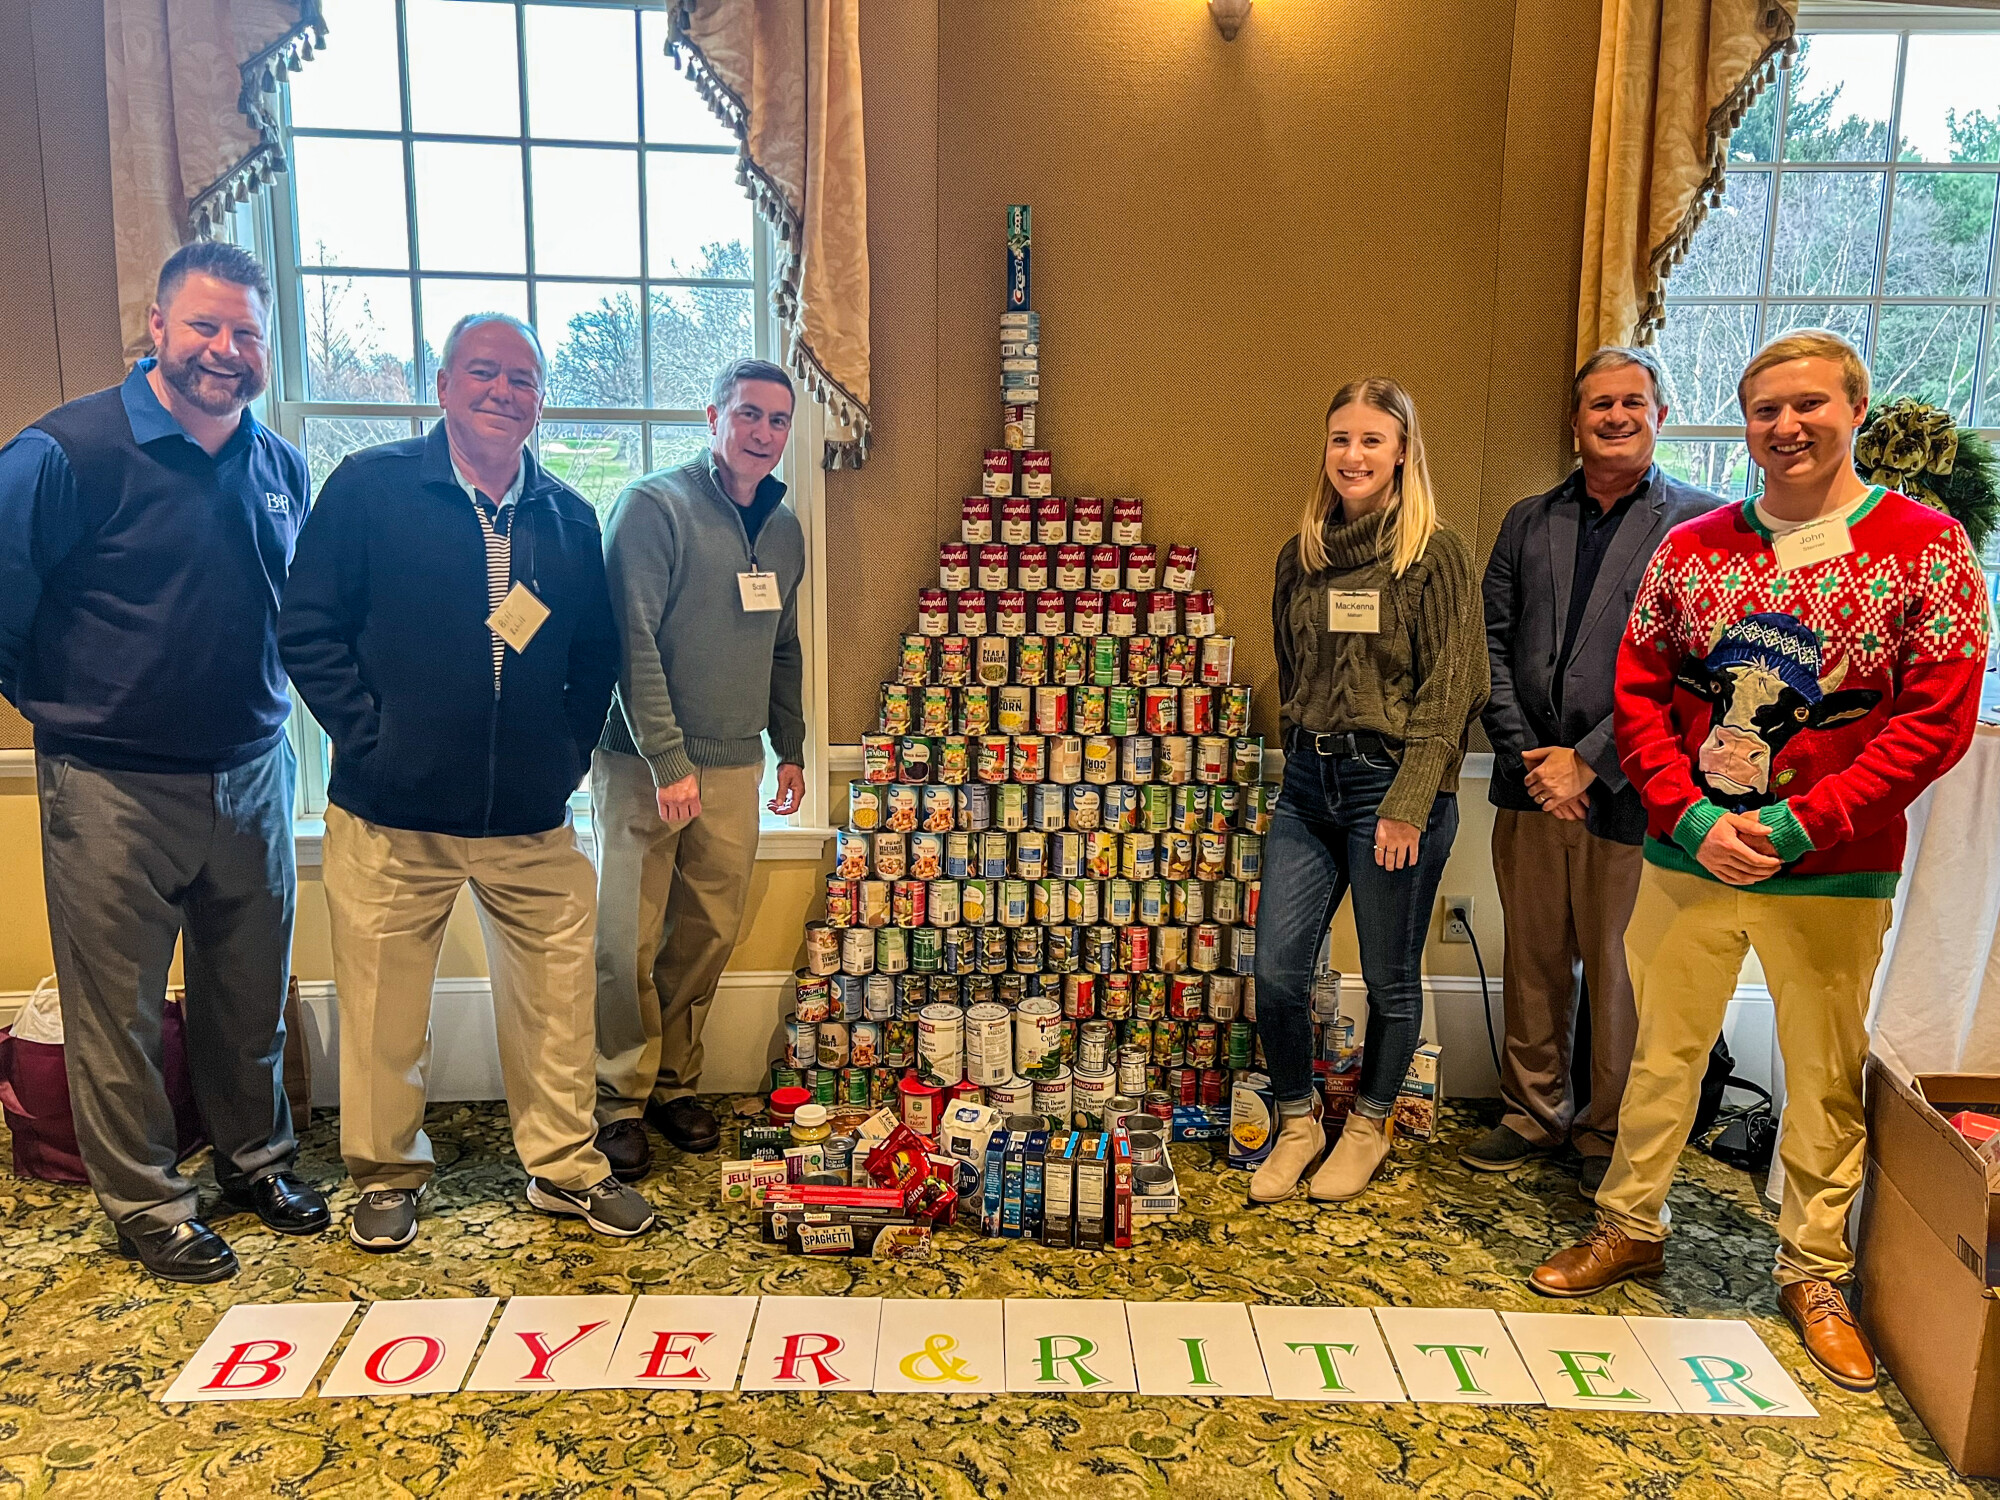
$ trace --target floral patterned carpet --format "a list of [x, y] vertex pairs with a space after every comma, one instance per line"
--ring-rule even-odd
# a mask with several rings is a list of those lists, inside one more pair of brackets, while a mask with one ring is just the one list
[[[1823, 1414], [1818, 1421], [1761, 1422], [1493, 1407], [1325, 1406], [1242, 1399], [739, 1395], [623, 1391], [162, 1406], [153, 1399], [230, 1305], [241, 1301], [608, 1292], [1107, 1297], [1548, 1309], [1522, 1281], [1543, 1254], [1587, 1228], [1589, 1210], [1561, 1165], [1544, 1161], [1509, 1178], [1464, 1170], [1454, 1151], [1481, 1123], [1478, 1110], [1449, 1109], [1439, 1142], [1398, 1148], [1392, 1174], [1348, 1209], [1245, 1206], [1243, 1175], [1214, 1165], [1206, 1147], [1174, 1147], [1187, 1207], [1128, 1251], [1077, 1253], [951, 1234], [942, 1258], [919, 1266], [792, 1258], [758, 1244], [747, 1219], [715, 1207], [715, 1163], [667, 1151], [644, 1189], [663, 1210], [663, 1228], [634, 1248], [529, 1210], [499, 1105], [439, 1106], [427, 1122], [442, 1169], [415, 1247], [399, 1256], [368, 1257], [336, 1231], [311, 1241], [282, 1240], [246, 1216], [220, 1221], [245, 1270], [216, 1288], [171, 1289], [109, 1253], [111, 1234], [86, 1191], [0, 1177], [0, 1497], [464, 1496], [1144, 1497], [1547, 1497], [2000, 1496], [2000, 1485], [1958, 1479], [1893, 1386], [1852, 1396], [1817, 1376], [1778, 1313], [1769, 1274], [1775, 1235], [1745, 1176], [1690, 1153], [1671, 1201], [1676, 1228], [1666, 1277], [1567, 1310], [1749, 1318]], [[330, 1191], [338, 1221], [353, 1199], [324, 1114], [307, 1134], [303, 1170]]]

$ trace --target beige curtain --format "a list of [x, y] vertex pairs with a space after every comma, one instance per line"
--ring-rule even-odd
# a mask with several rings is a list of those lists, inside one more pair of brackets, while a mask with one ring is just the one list
[[839, 429], [826, 443], [826, 467], [860, 466], [869, 445], [869, 286], [866, 234], [866, 195], [859, 32], [860, 0], [678, 0], [671, 15], [669, 51], [686, 67], [702, 95], [742, 143], [738, 175], [781, 242], [775, 296], [786, 339], [785, 361], [801, 378]]
[[231, 208], [285, 167], [278, 132], [275, 92], [284, 74], [301, 66], [324, 37], [319, 0], [104, 0], [113, 201], [120, 319], [128, 360], [150, 352], [146, 318], [159, 265], [178, 245], [216, 231]]
[[1664, 284], [1722, 189], [1728, 137], [1793, 50], [1797, 0], [1604, 0], [1596, 84], [1578, 327], [1578, 361], [1602, 345], [1648, 342], [1662, 321]]

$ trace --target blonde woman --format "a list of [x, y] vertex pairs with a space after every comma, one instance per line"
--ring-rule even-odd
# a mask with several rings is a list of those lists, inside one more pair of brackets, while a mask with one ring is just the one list
[[1489, 677], [1478, 580], [1466, 542], [1438, 520], [1417, 415], [1408, 393], [1392, 379], [1373, 377], [1342, 386], [1328, 409], [1323, 467], [1297, 536], [1287, 541], [1278, 559], [1272, 610], [1287, 772], [1265, 852], [1256, 967], [1259, 1028], [1281, 1120], [1277, 1141], [1249, 1186], [1253, 1201], [1287, 1198], [1320, 1155], [1325, 1141], [1315, 1094], [1310, 980], [1318, 950], [1338, 901], [1352, 889], [1369, 1015], [1357, 1102], [1335, 1148], [1310, 1183], [1309, 1196], [1322, 1202], [1352, 1198], [1364, 1190], [1389, 1153], [1393, 1106], [1421, 1036], [1421, 956], [1439, 883], [1458, 825], [1456, 782], [1469, 722], [1486, 699]]

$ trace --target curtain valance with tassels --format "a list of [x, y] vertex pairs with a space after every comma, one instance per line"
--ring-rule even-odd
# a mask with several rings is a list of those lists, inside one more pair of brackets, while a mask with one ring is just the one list
[[826, 467], [860, 466], [869, 446], [869, 289], [858, 0], [679, 0], [671, 14], [669, 51], [687, 68], [703, 97], [741, 142], [738, 175], [780, 242], [775, 297], [786, 340], [785, 359], [838, 427], [826, 443]]

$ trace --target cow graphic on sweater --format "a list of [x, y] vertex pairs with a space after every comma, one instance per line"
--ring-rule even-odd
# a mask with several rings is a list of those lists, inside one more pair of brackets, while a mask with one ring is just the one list
[[1712, 704], [1710, 726], [1696, 756], [1695, 778], [1712, 802], [1733, 812], [1746, 812], [1779, 801], [1772, 788], [1772, 762], [1795, 735], [1851, 722], [1866, 715], [1883, 697], [1874, 688], [1841, 689], [1848, 668], [1845, 657], [1830, 671], [1822, 672], [1822, 650], [1816, 633], [1788, 613], [1756, 613], [1717, 627], [1704, 657], [1686, 656], [1675, 676], [1680, 685]]

